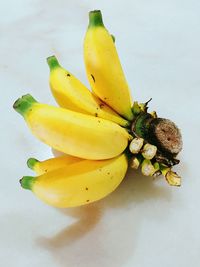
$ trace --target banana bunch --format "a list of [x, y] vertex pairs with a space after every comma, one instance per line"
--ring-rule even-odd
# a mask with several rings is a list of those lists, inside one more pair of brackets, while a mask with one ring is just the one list
[[[181, 135], [177, 127], [169, 120], [167, 129], [164, 119], [157, 118], [155, 112], [147, 113], [147, 103], [139, 104], [131, 99], [131, 95], [117, 52], [113, 37], [104, 26], [101, 13], [98, 9], [89, 13], [89, 24], [84, 41], [84, 58], [87, 75], [92, 91], [91, 91], [69, 71], [62, 67], [55, 56], [48, 57], [47, 62], [50, 69], [50, 75], [49, 82], [52, 94], [60, 107], [56, 107], [39, 102], [29, 94], [23, 96], [16, 101], [13, 106], [16, 111], [22, 115], [32, 133], [41, 141], [65, 155], [41, 161], [33, 158], [28, 159], [27, 164], [29, 168], [35, 172], [35, 176], [24, 176], [20, 181], [22, 187], [30, 190], [40, 199], [50, 205], [61, 208], [79, 206], [96, 201], [110, 194], [121, 182], [125, 176], [129, 163], [132, 168], [136, 169], [140, 166], [143, 174], [149, 176], [157, 176], [162, 173], [170, 185], [180, 185], [180, 177], [171, 171], [171, 167], [179, 162], [175, 157], [181, 149]], [[176, 137], [176, 142], [172, 143], [167, 139]], [[162, 136], [160, 131], [165, 132]]]

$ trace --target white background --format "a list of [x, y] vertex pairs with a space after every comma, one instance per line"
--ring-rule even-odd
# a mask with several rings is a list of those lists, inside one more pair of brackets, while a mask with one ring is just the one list
[[[14, 1], [8, 0], [0, 2], [0, 79], [1, 89], [0, 106], [1, 136], [0, 140], [1, 156], [0, 197], [0, 265], [8, 267], [14, 266], [53, 267], [101, 267], [137, 267], [200, 266], [200, 190], [199, 155], [200, 115], [199, 117], [200, 63], [200, 5], [198, 0], [147, 0], [113, 1], [103, 0], [99, 1], [35, 0], [24, 0]], [[102, 9], [105, 25], [116, 38], [116, 44], [134, 99], [145, 101], [153, 97], [150, 107], [156, 110], [161, 117], [166, 117], [176, 122], [182, 131], [184, 148], [179, 157], [182, 163], [174, 169], [183, 177], [182, 188], [171, 188], [162, 177], [155, 181], [132, 171], [115, 192], [103, 200], [85, 207], [61, 210], [52, 208], [42, 203], [29, 191], [22, 190], [18, 182], [21, 176], [33, 174], [26, 166], [26, 160], [30, 157], [45, 159], [52, 156], [51, 150], [32, 136], [22, 118], [12, 108], [13, 101], [24, 94], [30, 93], [39, 101], [54, 104], [48, 85], [49, 70], [45, 58], [55, 53], [63, 66], [87, 84], [83, 61], [83, 40], [88, 21], [88, 10]]]

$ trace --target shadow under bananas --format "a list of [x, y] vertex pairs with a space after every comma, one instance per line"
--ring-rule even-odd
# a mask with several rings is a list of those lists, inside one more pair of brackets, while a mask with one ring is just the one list
[[42, 237], [37, 240], [38, 243], [43, 246], [51, 250], [58, 249], [64, 246], [66, 246], [70, 245], [74, 242], [80, 238], [93, 228], [98, 222], [100, 218], [100, 214], [99, 209], [91, 204], [83, 207], [71, 208], [67, 210], [65, 209], [64, 209], [59, 210], [65, 215], [77, 218], [77, 222], [76, 222], [57, 233], [56, 235], [50, 238]]
[[[172, 196], [170, 187], [156, 181], [154, 182], [151, 178], [142, 176], [140, 171], [129, 170], [125, 178], [118, 188], [111, 194], [107, 197], [99, 201], [77, 208], [63, 209], [59, 210], [66, 215], [76, 217], [78, 221], [62, 230], [52, 237], [39, 237], [36, 241], [39, 246], [49, 251], [55, 260], [61, 267], [68, 266], [94, 267], [99, 266], [120, 267], [133, 255], [139, 234], [139, 230], [144, 220], [148, 220], [149, 216], [161, 221], [165, 219], [167, 215], [165, 210], [169, 204]], [[145, 213], [140, 211], [141, 205], [145, 205]], [[163, 204], [161, 210], [160, 205], [155, 205], [155, 201]]]

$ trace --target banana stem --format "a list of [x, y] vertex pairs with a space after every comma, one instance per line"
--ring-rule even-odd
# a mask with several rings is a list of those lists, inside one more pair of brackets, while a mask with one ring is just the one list
[[35, 181], [35, 177], [31, 176], [24, 176], [20, 179], [20, 183], [22, 187], [22, 188], [26, 189], [31, 190], [34, 182]]
[[102, 15], [100, 10], [93, 10], [95, 11], [90, 11], [89, 14], [89, 26], [88, 26], [89, 28], [92, 27], [100, 26], [104, 26], [102, 18]]
[[182, 139], [180, 131], [176, 125], [171, 121], [167, 119], [161, 118], [154, 118], [151, 114], [143, 112], [141, 112], [133, 123], [131, 128], [133, 133], [137, 136], [144, 138], [145, 140], [154, 145], [157, 146], [160, 151], [169, 157], [173, 157], [175, 156], [181, 151], [182, 147]]
[[33, 104], [37, 103], [37, 101], [29, 94], [22, 96], [21, 98], [17, 99], [13, 105], [13, 108], [24, 117], [26, 116], [26, 114], [31, 108]]

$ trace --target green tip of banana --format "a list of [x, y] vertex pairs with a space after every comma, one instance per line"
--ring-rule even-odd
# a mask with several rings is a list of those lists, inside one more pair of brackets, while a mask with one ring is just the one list
[[31, 169], [33, 170], [35, 166], [36, 163], [40, 161], [34, 158], [29, 158], [27, 161], [27, 166]]
[[52, 70], [57, 67], [60, 67], [60, 65], [55, 55], [54, 55], [47, 57], [47, 62], [49, 66], [50, 70]]
[[102, 17], [101, 10], [92, 10], [89, 12], [89, 16], [96, 16], [100, 14]]
[[92, 10], [94, 11], [90, 11], [89, 14], [89, 28], [92, 27], [100, 26], [104, 26], [101, 12], [100, 10]]
[[26, 113], [31, 107], [34, 103], [38, 103], [37, 102], [30, 94], [25, 94], [27, 95], [24, 95], [20, 98], [15, 101], [13, 105], [13, 108], [19, 113], [23, 116], [25, 116]]
[[24, 176], [20, 179], [20, 183], [22, 187], [22, 188], [30, 190], [32, 189], [33, 182], [34, 184], [35, 177], [31, 176]]

